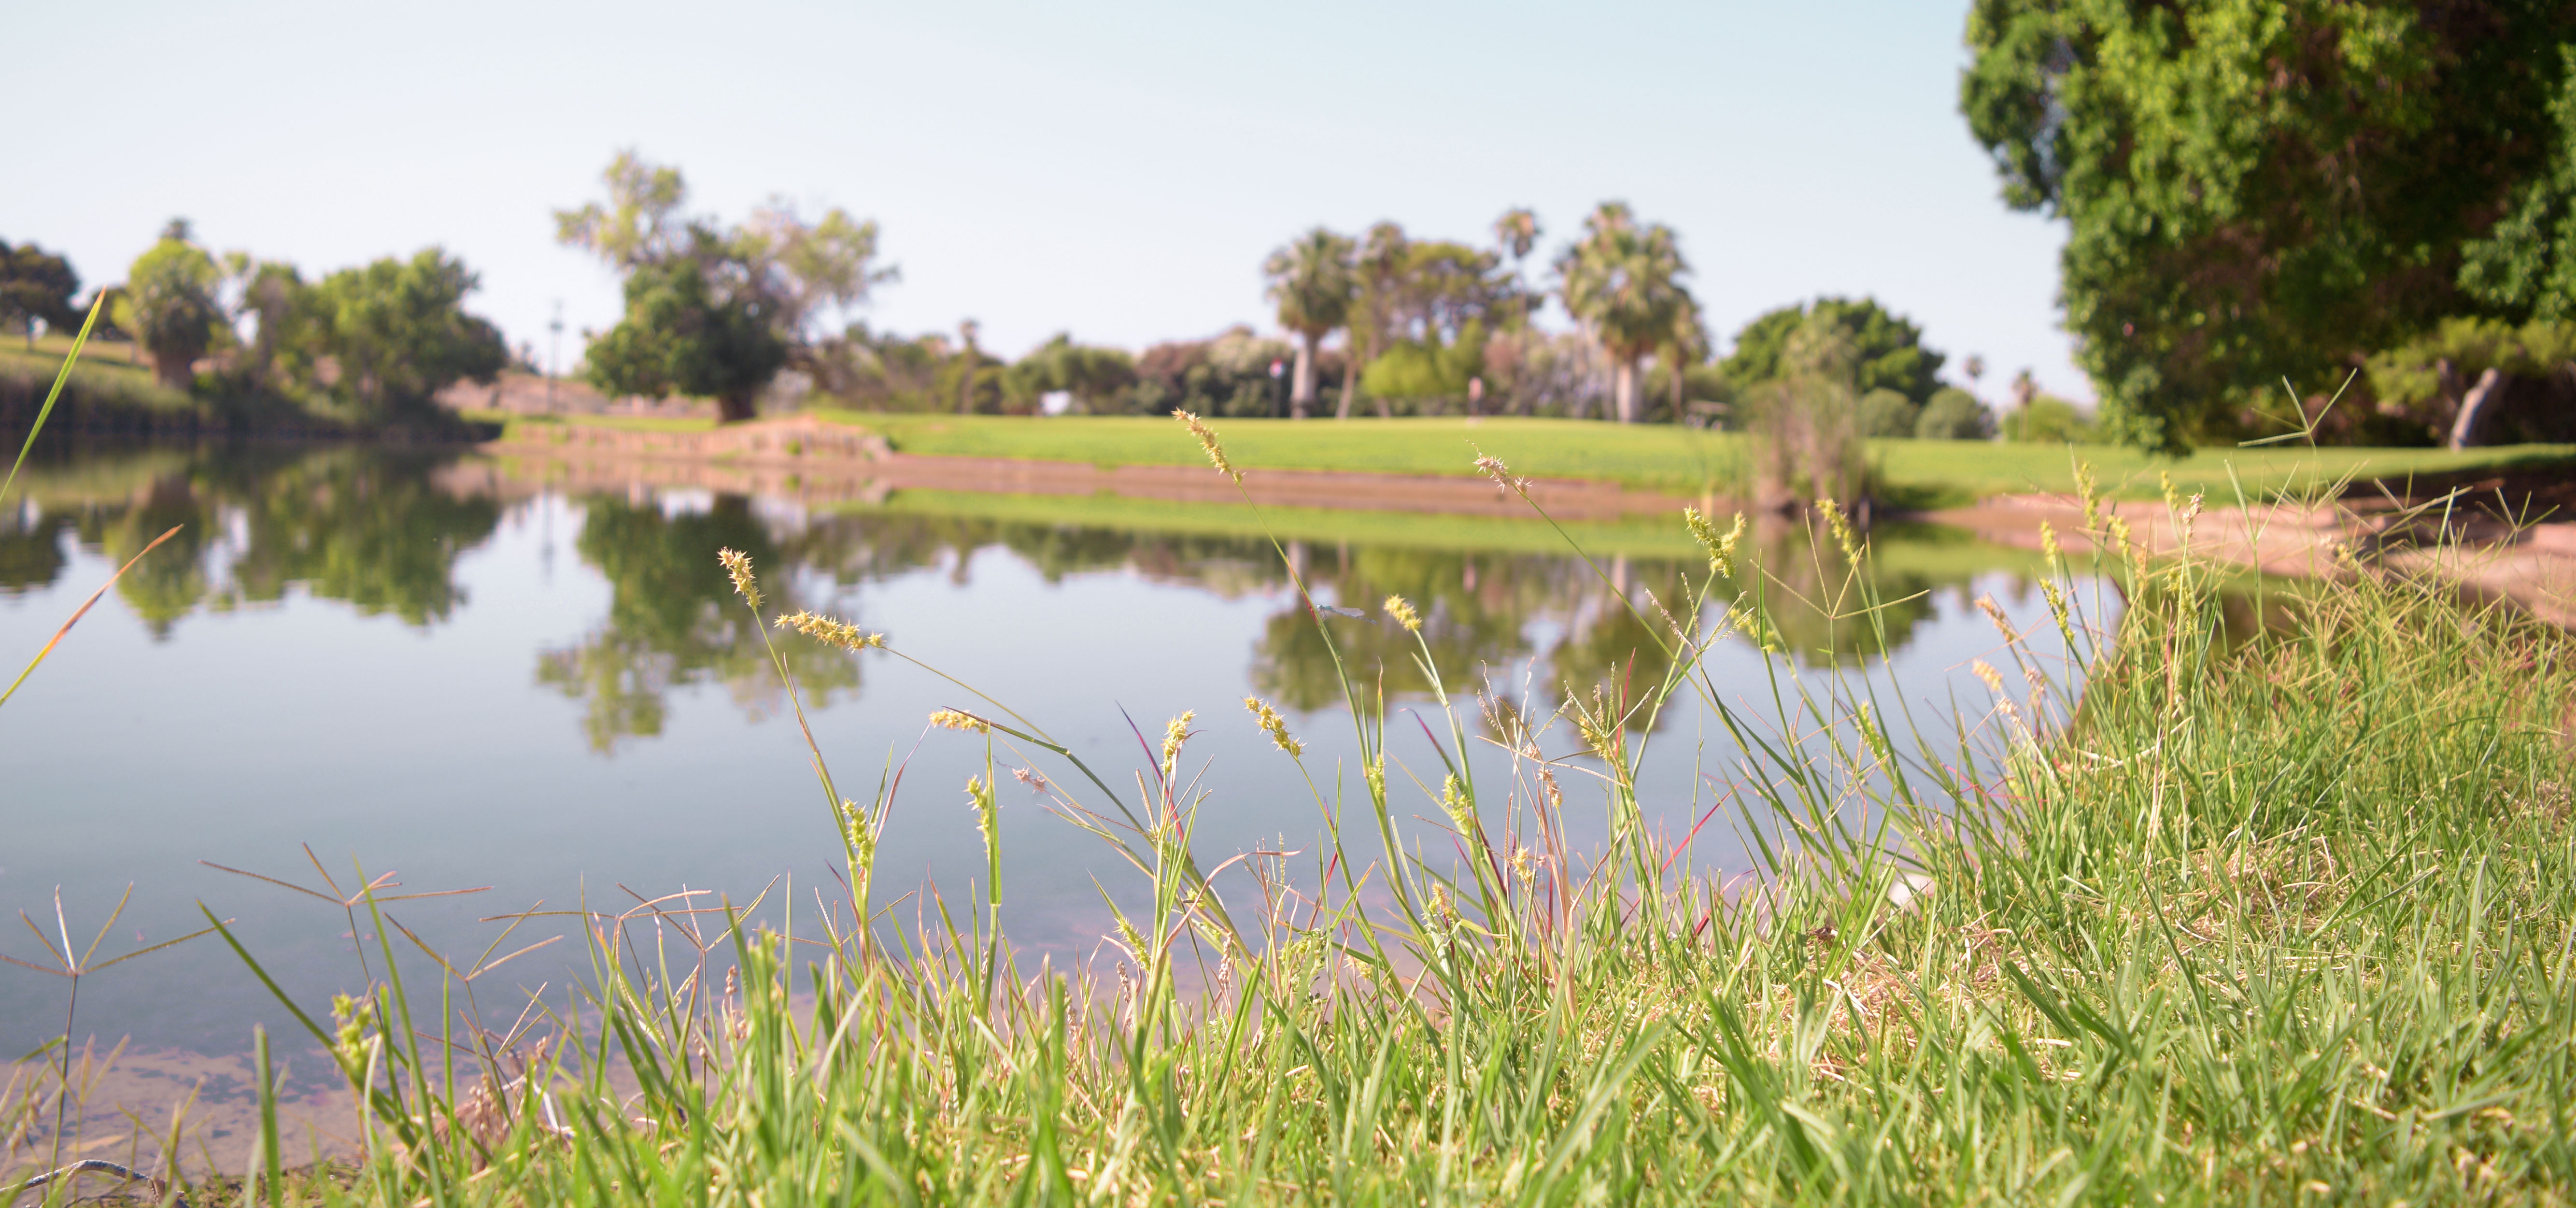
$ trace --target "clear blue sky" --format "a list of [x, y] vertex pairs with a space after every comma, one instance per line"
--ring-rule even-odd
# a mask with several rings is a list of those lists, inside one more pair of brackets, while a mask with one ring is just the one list
[[1870, 294], [1922, 323], [1934, 348], [1986, 355], [1990, 398], [2016, 367], [2031, 366], [2047, 390], [2090, 399], [2056, 319], [2057, 223], [2009, 211], [1955, 107], [1965, 5], [1957, 0], [1847, 0], [1841, 3], [1345, 4], [501, 4], [468, 1], [404, 6], [286, 3], [41, 5], [11, 15], [12, 64], [0, 87], [10, 130], [0, 188], [0, 237], [68, 251], [87, 283], [117, 279], [169, 216], [188, 216], [206, 245], [292, 260], [314, 273], [441, 243], [482, 273], [473, 307], [540, 348], [555, 299], [573, 332], [615, 321], [616, 283], [584, 255], [553, 245], [549, 211], [596, 196], [598, 170], [623, 145], [686, 170], [694, 209], [734, 220], [768, 194], [875, 218], [902, 277], [864, 316], [883, 330], [948, 329], [974, 316], [989, 348], [1013, 354], [1057, 332], [1132, 347], [1267, 319], [1257, 267], [1267, 250], [1318, 221], [1347, 231], [1392, 218], [1417, 234], [1478, 240], [1506, 206], [1534, 206], [1555, 248], [1597, 201], [1617, 197], [1678, 230], [1712, 329], [1724, 336], [1766, 308], [1823, 293]]

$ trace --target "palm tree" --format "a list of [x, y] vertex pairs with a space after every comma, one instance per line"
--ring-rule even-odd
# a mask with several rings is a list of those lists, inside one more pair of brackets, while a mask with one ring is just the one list
[[1556, 261], [1560, 295], [1569, 313], [1583, 323], [1615, 363], [1614, 394], [1619, 422], [1634, 423], [1641, 417], [1637, 371], [1641, 359], [1659, 344], [1666, 342], [1696, 309], [1693, 299], [1678, 279], [1690, 271], [1678, 251], [1674, 232], [1664, 224], [1640, 225], [1625, 202], [1604, 202], [1586, 219], [1584, 239], [1564, 251]]
[[1318, 342], [1348, 321], [1356, 283], [1351, 262], [1356, 247], [1352, 240], [1320, 226], [1273, 252], [1265, 262], [1264, 272], [1269, 281], [1267, 297], [1276, 304], [1279, 324], [1299, 337], [1291, 397], [1292, 419], [1308, 419], [1316, 394], [1316, 359]]

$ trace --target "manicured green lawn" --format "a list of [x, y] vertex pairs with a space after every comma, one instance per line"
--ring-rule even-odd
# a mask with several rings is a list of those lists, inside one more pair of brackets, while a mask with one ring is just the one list
[[[1262, 419], [1211, 420], [1235, 465], [1248, 470], [1285, 469], [1472, 476], [1478, 450], [1504, 460], [1516, 476], [1604, 481], [1683, 495], [1735, 495], [1749, 468], [1747, 437], [1730, 433], [1566, 420], [1433, 418], [1296, 422]], [[2576, 445], [2530, 445], [2468, 450], [2269, 447], [2208, 449], [2174, 461], [2112, 446], [2078, 447], [1896, 439], [1870, 441], [1868, 454], [1888, 500], [1910, 508], [1953, 506], [2005, 493], [2073, 491], [2076, 461], [2089, 463], [2107, 495], [2151, 499], [2168, 473], [2181, 490], [2205, 492], [2215, 504], [2328, 482], [2546, 465], [2576, 466]], [[881, 432], [900, 453], [1061, 461], [1104, 465], [1205, 465], [1199, 445], [1168, 419], [1141, 417], [1047, 418], [866, 413], [824, 410], [820, 417]], [[692, 431], [712, 428], [709, 420], [623, 417], [515, 417], [512, 424], [569, 423], [637, 430]]]
[[[1477, 448], [1506, 461], [1516, 475], [1592, 479], [1685, 494], [1730, 492], [1747, 470], [1747, 439], [1737, 434], [1568, 420], [1439, 418], [1297, 422], [1261, 419], [1211, 420], [1235, 464], [1246, 469], [1305, 469], [1471, 476]], [[1943, 506], [2010, 492], [2073, 490], [2075, 460], [2089, 461], [2107, 492], [2124, 497], [2153, 497], [2163, 470], [2185, 491], [2204, 491], [2215, 501], [2233, 500], [2240, 482], [2250, 495], [2342, 477], [2387, 477], [2514, 465], [2576, 462], [2576, 446], [2515, 446], [2454, 453], [2428, 449], [2212, 449], [2175, 462], [2126, 449], [1880, 439], [1868, 447], [1891, 497], [1914, 506]], [[921, 454], [1075, 461], [1107, 465], [1204, 463], [1199, 447], [1167, 419], [1134, 417], [1044, 418], [826, 413], [825, 417], [882, 431], [899, 451]]]

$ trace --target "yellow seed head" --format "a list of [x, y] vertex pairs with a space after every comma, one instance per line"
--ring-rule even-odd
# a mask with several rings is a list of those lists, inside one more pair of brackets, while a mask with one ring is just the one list
[[992, 729], [989, 723], [973, 715], [954, 709], [941, 709], [930, 714], [928, 720], [930, 724], [944, 728], [990, 734]]
[[1173, 771], [1177, 757], [1189, 736], [1188, 727], [1195, 718], [1195, 711], [1186, 711], [1168, 722], [1166, 736], [1162, 745], [1162, 766], [1167, 776]]
[[1831, 497], [1820, 497], [1816, 502], [1816, 507], [1826, 518], [1830, 531], [1848, 564], [1857, 565], [1859, 558], [1859, 547], [1855, 531], [1846, 512]]
[[2039, 585], [2055, 622], [2071, 653], [2075, 647], [2075, 639], [2072, 631], [2069, 610], [2063, 593], [2055, 581], [2043, 579]]
[[779, 627], [793, 630], [822, 642], [854, 652], [862, 650], [882, 647], [885, 643], [884, 634], [865, 632], [850, 623], [807, 611], [777, 617], [775, 624]]
[[1302, 744], [1290, 735], [1283, 719], [1271, 706], [1256, 697], [1247, 696], [1244, 700], [1245, 707], [1253, 714], [1261, 728], [1270, 735], [1275, 745], [1294, 758], [1302, 755]]
[[1694, 508], [1685, 508], [1684, 515], [1687, 528], [1709, 556], [1712, 571], [1720, 577], [1731, 578], [1735, 575], [1735, 555], [1746, 529], [1746, 520], [1741, 512], [1736, 513], [1731, 529], [1720, 535], [1709, 518]]
[[1398, 595], [1389, 595], [1384, 604], [1384, 611], [1399, 622], [1410, 632], [1419, 632], [1422, 622], [1418, 613], [1410, 603]]
[[1241, 484], [1243, 473], [1232, 466], [1221, 445], [1215, 432], [1204, 425], [1198, 415], [1185, 411], [1175, 412], [1176, 418], [1199, 440], [1214, 467], [1237, 483]]
[[1442, 787], [1441, 804], [1444, 812], [1459, 831], [1464, 832], [1474, 828], [1476, 821], [1473, 804], [1459, 775], [1452, 773], [1446, 777]]
[[734, 590], [755, 612], [762, 607], [763, 598], [758, 587], [753, 567], [748, 555], [730, 548], [719, 550], [719, 560], [731, 579]]

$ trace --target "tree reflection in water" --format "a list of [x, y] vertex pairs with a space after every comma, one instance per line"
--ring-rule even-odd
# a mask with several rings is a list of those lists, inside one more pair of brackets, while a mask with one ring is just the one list
[[[1266, 539], [1004, 521], [887, 509], [768, 517], [741, 495], [688, 509], [614, 495], [583, 498], [578, 553], [612, 588], [608, 615], [577, 644], [539, 652], [535, 680], [583, 704], [582, 731], [595, 751], [663, 731], [672, 689], [719, 683], [742, 710], [763, 717], [786, 705], [750, 617], [735, 604], [715, 552], [729, 546], [752, 554], [782, 607], [827, 609], [859, 586], [945, 567], [950, 582], [966, 587], [978, 551], [1005, 549], [1050, 583], [1103, 571], [1194, 587], [1224, 598], [1267, 597], [1279, 603], [1255, 639], [1248, 673], [1253, 690], [1299, 712], [1340, 707], [1340, 679], [1277, 551]], [[443, 474], [452, 455], [341, 448], [138, 452], [38, 469], [28, 504], [0, 516], [0, 596], [47, 588], [65, 572], [64, 536], [107, 558], [123, 559], [174, 524], [182, 534], [118, 583], [120, 597], [160, 637], [192, 612], [277, 601], [293, 588], [425, 628], [448, 619], [466, 600], [454, 574], [458, 555], [492, 537], [504, 509], [488, 474]], [[1463, 550], [1428, 546], [1289, 543], [1286, 554], [1321, 599], [1368, 614], [1326, 619], [1353, 673], [1397, 699], [1429, 695], [1410, 635], [1378, 613], [1389, 594], [1413, 600], [1446, 690], [1456, 697], [1532, 664], [1538, 706], [1609, 683], [1638, 694], [1670, 669], [1665, 608], [1682, 609], [1706, 561]], [[1801, 522], [1770, 519], [1755, 525], [1752, 557], [1710, 597], [1721, 606], [1760, 591], [1789, 654], [1810, 666], [1866, 659], [1906, 645], [1946, 590], [1964, 606], [1972, 578], [2031, 560], [1936, 529], [1881, 528], [1870, 563], [1880, 607], [1863, 616], [1842, 557], [1825, 535]], [[816, 704], [856, 695], [862, 682], [857, 657], [806, 641], [778, 644]]]
[[[787, 703], [754, 618], [737, 601], [717, 556], [726, 547], [750, 554], [778, 611], [797, 610], [794, 569], [803, 562], [774, 539], [745, 496], [718, 496], [704, 512], [667, 512], [659, 506], [606, 497], [586, 499], [578, 551], [612, 586], [608, 619], [575, 646], [541, 652], [536, 679], [585, 704], [582, 728], [593, 750], [608, 754], [622, 738], [659, 735], [666, 719], [665, 696], [675, 688], [711, 682], [724, 684], [733, 700], [757, 719], [782, 709]], [[782, 641], [776, 647], [814, 707], [857, 692], [861, 676], [856, 656], [814, 642]]]
[[496, 499], [445, 492], [434, 480], [441, 456], [341, 448], [234, 451], [186, 459], [137, 458], [137, 474], [89, 473], [78, 491], [29, 492], [40, 500], [32, 523], [15, 509], [0, 533], [0, 585], [15, 593], [51, 586], [66, 566], [59, 540], [68, 531], [84, 548], [120, 563], [175, 525], [179, 534], [117, 581], [117, 595], [156, 638], [164, 639], [190, 613], [278, 601], [294, 586], [317, 598], [345, 601], [364, 615], [391, 614], [416, 627], [446, 619], [464, 600], [452, 577], [456, 556], [491, 536], [502, 512]]

